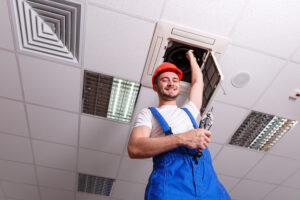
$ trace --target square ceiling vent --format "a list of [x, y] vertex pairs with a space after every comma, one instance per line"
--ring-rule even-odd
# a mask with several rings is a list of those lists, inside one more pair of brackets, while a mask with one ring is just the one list
[[89, 71], [85, 71], [84, 74], [83, 91], [82, 112], [85, 113], [95, 115], [126, 122], [131, 122], [132, 115], [138, 95], [140, 87], [139, 83], [121, 79], [110, 76]]
[[13, 0], [13, 9], [17, 30], [20, 50], [33, 53], [36, 55], [42, 55], [67, 61], [74, 63], [79, 63], [80, 57], [80, 46], [81, 40], [83, 8], [82, 3], [75, 3], [75, 1], [59, 0]]
[[252, 111], [237, 130], [232, 137], [229, 143], [230, 144], [245, 147], [262, 151], [268, 151], [271, 147], [275, 145], [277, 141], [293, 127], [297, 122], [297, 121], [285, 118], [263, 113], [254, 111]]

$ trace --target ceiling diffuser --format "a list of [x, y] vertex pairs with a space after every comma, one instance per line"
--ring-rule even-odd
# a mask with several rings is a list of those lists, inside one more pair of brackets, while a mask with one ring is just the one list
[[82, 23], [82, 15], [83, 9], [81, 3], [75, 3], [75, 1], [59, 0], [13, 0], [13, 5], [18, 35], [20, 50], [29, 52], [40, 55], [44, 55], [70, 61], [74, 63], [78, 63], [80, 58], [80, 43]]

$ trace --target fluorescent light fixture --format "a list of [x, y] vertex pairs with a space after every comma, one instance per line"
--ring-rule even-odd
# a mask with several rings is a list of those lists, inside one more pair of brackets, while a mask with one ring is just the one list
[[134, 82], [113, 77], [89, 71], [85, 71], [84, 77], [83, 94], [83, 101], [82, 112], [85, 113], [96, 115], [112, 119], [128, 122], [130, 122], [140, 87], [140, 84]]
[[254, 111], [252, 111], [244, 121], [242, 124], [234, 134], [230, 140], [229, 144], [245, 147], [262, 151], [267, 151], [286, 133], [298, 122], [298, 121], [285, 118], [263, 113]]

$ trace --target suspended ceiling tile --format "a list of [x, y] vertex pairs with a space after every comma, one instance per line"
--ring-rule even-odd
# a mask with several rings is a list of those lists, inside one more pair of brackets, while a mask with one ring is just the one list
[[139, 82], [143, 71], [145, 60], [147, 56], [149, 45], [151, 41], [155, 24], [137, 19], [121, 14], [110, 11], [94, 6], [88, 6], [86, 38], [85, 45], [85, 59], [84, 67], [93, 71], [126, 79], [133, 81]]
[[225, 35], [225, 36], [229, 34], [240, 14], [241, 9], [245, 6], [246, 1], [232, 0], [227, 1], [223, 0], [219, 0], [211, 1], [207, 0], [201, 1], [195, 0], [185, 1], [175, 0], [171, 0], [166, 2], [165, 8], [163, 12], [162, 19], [165, 19], [169, 21], [173, 21], [179, 24], [183, 24], [186, 26], [193, 27], [200, 30], [209, 32], [214, 34]]
[[16, 134], [22, 136], [28, 136], [28, 129], [26, 121], [26, 116], [24, 107], [23, 103], [18, 102], [0, 98], [0, 111], [1, 109], [0, 116], [0, 132], [11, 133]]
[[77, 151], [75, 147], [45, 142], [41, 141], [33, 140], [32, 143], [33, 143], [33, 147], [36, 164], [44, 166], [73, 171], [75, 171], [76, 167], [76, 153]]
[[[251, 108], [258, 99], [264, 92], [266, 88], [271, 82], [283, 66], [285, 63], [285, 61], [272, 57], [261, 54], [238, 47], [230, 45], [227, 50], [220, 64], [223, 73], [225, 78], [222, 85], [227, 95], [224, 95], [220, 87], [215, 99], [235, 105], [238, 105], [244, 107]], [[246, 72], [250, 74], [250, 80], [245, 86], [241, 88], [237, 88], [233, 86], [231, 82], [232, 78], [236, 76], [239, 72]]]
[[291, 55], [298, 46], [300, 42], [300, 27], [294, 25], [299, 23], [299, 17], [300, 1], [291, 1], [279, 0], [275, 1], [269, 0], [263, 1], [255, 0], [249, 2], [247, 9], [243, 12], [232, 36], [233, 42], [248, 46], [252, 48], [257, 49], [287, 58]]
[[154, 1], [148, 0], [141, 1], [137, 0], [89, 0], [89, 2], [114, 8], [123, 11], [132, 15], [154, 20], [158, 20], [160, 18], [160, 14], [162, 10], [164, 2], [164, 0], [158, 0]]
[[13, 35], [11, 29], [11, 25], [9, 15], [7, 2], [6, 0], [2, 0], [1, 2], [0, 0], [0, 22], [2, 30], [6, 30], [4, 31], [0, 31], [0, 47], [13, 50], [14, 48], [13, 39]]
[[292, 60], [299, 63], [300, 61], [300, 46], [297, 51], [295, 53], [292, 58]]
[[281, 183], [283, 181], [288, 178], [291, 174], [296, 172], [296, 170], [300, 168], [300, 162], [299, 162], [289, 159], [276, 156], [275, 156], [268, 155], [264, 157], [262, 161], [255, 166], [247, 176], [247, 178], [260, 181], [277, 184]]
[[20, 56], [21, 70], [24, 88], [26, 102], [30, 102], [45, 105], [59, 108], [77, 112], [79, 111], [80, 87], [80, 69], [73, 67], [63, 65], [26, 56]]
[[110, 153], [122, 154], [126, 144], [129, 132], [130, 126], [129, 124], [119, 123], [115, 121], [98, 118], [82, 115], [81, 119], [80, 132], [80, 146]]
[[[18, 68], [15, 54], [1, 50], [0, 51], [0, 58], [1, 62], [0, 69], [0, 96], [8, 97], [13, 99], [22, 100], [21, 86], [18, 72]], [[1, 31], [4, 32], [6, 31]]]
[[218, 178], [224, 187], [226, 188], [227, 192], [231, 191], [233, 187], [237, 184], [240, 179], [234, 177], [226, 176], [218, 174]]
[[102, 196], [94, 194], [85, 193], [81, 192], [77, 192], [76, 196], [77, 200], [111, 200], [110, 197]]
[[152, 161], [147, 160], [135, 159], [130, 159], [129, 157], [125, 156], [124, 157], [122, 160], [120, 168], [118, 174], [117, 179], [125, 181], [129, 181], [146, 184], [147, 182], [153, 167]]
[[34, 168], [34, 166], [33, 165], [20, 163], [10, 161], [0, 160], [0, 176], [2, 180], [6, 180], [16, 182], [32, 184], [37, 184], [36, 179]]
[[263, 183], [256, 182], [248, 180], [242, 180], [230, 193], [232, 198], [240, 199], [245, 200], [254, 200], [252, 199], [258, 200], [262, 200], [270, 191], [276, 187], [276, 185], [267, 184]]
[[40, 187], [41, 199], [46, 200], [55, 200], [53, 199], [62, 200], [74, 200], [75, 198], [75, 193], [70, 191], [66, 191], [53, 189], [48, 188]]
[[270, 152], [273, 154], [279, 155], [296, 159], [300, 161], [300, 156], [298, 152], [299, 147], [300, 135], [300, 127], [299, 122], [298, 122], [293, 129], [284, 136], [271, 150], [270, 148]]
[[221, 151], [222, 145], [210, 142], [208, 147], [211, 154], [212, 161], [214, 159], [217, 153], [219, 153], [220, 149]]
[[0, 133], [0, 158], [3, 159], [14, 161], [18, 161], [26, 163], [33, 163], [33, 159], [32, 152], [29, 139], [22, 137], [5, 134]]
[[9, 182], [3, 181], [2, 184], [1, 184], [5, 194], [6, 194], [6, 197], [14, 199], [23, 200], [40, 200], [37, 186], [28, 185], [16, 183]]
[[289, 98], [290, 94], [296, 89], [300, 89], [300, 64], [293, 63], [289, 63], [280, 73], [271, 86], [258, 101], [254, 108], [257, 110], [262, 110], [271, 114], [289, 118], [295, 120], [300, 120], [300, 110], [299, 112], [300, 104], [300, 99], [294, 100]]
[[[112, 199], [125, 200], [129, 200], [127, 199], [134, 200], [140, 200], [144, 198], [145, 186], [144, 184], [140, 184], [129, 182], [118, 180], [114, 183], [114, 187], [112, 193]], [[132, 192], [129, 192], [130, 191]]]
[[76, 179], [77, 177], [75, 173], [66, 171], [48, 168], [37, 166], [37, 174], [39, 185], [43, 186], [50, 187], [54, 188], [67, 190], [74, 191]]
[[87, 174], [96, 176], [100, 176], [108, 178], [114, 178], [116, 177], [120, 162], [121, 158], [122, 157], [114, 154], [110, 154], [102, 152], [89, 150], [81, 148], [79, 150], [78, 171]]
[[282, 184], [282, 185], [296, 188], [300, 189], [300, 181], [299, 183], [300, 177], [300, 170], [297, 171], [299, 172], [297, 172], [291, 176], [285, 181]]
[[298, 200], [300, 195], [300, 190], [287, 188], [283, 187], [278, 187], [268, 195], [267, 196], [264, 200], [284, 200], [282, 199], [291, 200]]
[[77, 145], [78, 135], [78, 115], [76, 114], [41, 107], [32, 105], [27, 105], [28, 114], [31, 133], [31, 137], [34, 138], [46, 140], [59, 143], [73, 145]]
[[225, 146], [215, 159], [213, 163], [214, 163], [214, 167], [217, 173], [223, 174], [224, 175], [228, 175], [236, 177], [242, 177], [260, 160], [263, 155], [262, 153], [253, 151], [250, 150], [237, 147], [229, 146]]
[[31, 1], [25, 0], [14, 0], [10, 2], [13, 10], [16, 31], [18, 37], [19, 49], [24, 52], [40, 56], [46, 56], [50, 58], [78, 64], [81, 62], [81, 46], [82, 24], [84, 12], [83, 4], [78, 1], [55, 0], [51, 1], [35, 0]]
[[[246, 118], [249, 113], [249, 110], [233, 106], [215, 101], [214, 101], [212, 105], [213, 107], [213, 124], [211, 130], [210, 130], [212, 134], [211, 139], [214, 142], [224, 143], [228, 143], [231, 137], [238, 128]], [[223, 117], [225, 116], [231, 116], [229, 117]]]

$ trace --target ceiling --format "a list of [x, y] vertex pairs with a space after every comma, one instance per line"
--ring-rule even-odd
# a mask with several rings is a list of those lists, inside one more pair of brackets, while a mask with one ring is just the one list
[[[212, 154], [214, 167], [220, 179], [234, 200], [300, 200], [300, 125], [298, 124], [267, 152], [262, 152], [234, 146], [228, 144], [231, 136], [252, 110], [263, 112], [293, 119], [300, 121], [300, 99], [294, 101], [288, 97], [294, 89], [300, 89], [300, 6], [299, 0], [154, 0], [78, 0], [84, 8], [79, 63], [70, 62], [60, 59], [20, 50], [12, 9], [12, 0], [0, 0], [0, 21], [2, 28], [0, 37], [0, 200], [134, 200], [143, 199], [144, 190], [152, 167], [151, 159], [133, 160], [128, 157], [126, 146], [133, 122], [127, 123], [80, 113], [83, 75], [84, 69], [140, 83], [156, 22], [163, 19], [178, 24], [225, 37], [230, 41], [220, 63], [225, 79], [213, 102], [214, 110], [214, 124], [212, 130], [212, 142], [209, 146]], [[116, 179], [110, 197], [81, 193], [77, 192], [77, 172]], [[157, 104], [157, 97], [151, 88], [141, 87], [134, 114], [144, 107]], [[249, 72], [251, 81], [243, 88], [232, 87], [231, 80], [238, 72]]]

